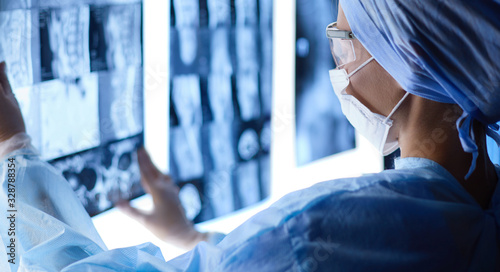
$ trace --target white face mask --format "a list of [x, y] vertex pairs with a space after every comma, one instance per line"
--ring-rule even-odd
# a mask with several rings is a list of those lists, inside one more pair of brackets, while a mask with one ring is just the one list
[[346, 93], [346, 90], [350, 82], [350, 77], [351, 77], [375, 58], [372, 57], [348, 75], [345, 69], [338, 69], [330, 70], [330, 79], [335, 93], [339, 99], [343, 113], [354, 127], [377, 148], [381, 154], [385, 156], [395, 151], [399, 146], [396, 135], [390, 134], [390, 129], [392, 126], [393, 122], [390, 118], [400, 106], [404, 100], [409, 95], [408, 91], [405, 95], [394, 108], [387, 118], [379, 114], [374, 113], [353, 96]]

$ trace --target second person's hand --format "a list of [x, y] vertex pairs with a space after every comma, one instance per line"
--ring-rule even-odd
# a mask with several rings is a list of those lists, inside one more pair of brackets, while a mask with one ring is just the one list
[[179, 187], [172, 181], [170, 177], [160, 172], [153, 163], [149, 155], [143, 148], [137, 151], [141, 175], [141, 182], [146, 192], [152, 196], [154, 206], [152, 211], [148, 212], [132, 207], [129, 202], [118, 203], [118, 207], [126, 214], [135, 219], [142, 224], [158, 237], [164, 241], [186, 249], [191, 249], [199, 242], [207, 240], [207, 234], [196, 231], [191, 221], [186, 218], [185, 211], [179, 199]]

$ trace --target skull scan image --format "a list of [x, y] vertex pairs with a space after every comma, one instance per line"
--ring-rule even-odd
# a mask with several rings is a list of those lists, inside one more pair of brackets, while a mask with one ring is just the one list
[[99, 165], [99, 156], [98, 152], [90, 151], [82, 154], [73, 156], [53, 163], [54, 167], [60, 171], [69, 183], [82, 203], [90, 214], [95, 213], [99, 210], [102, 205], [109, 209], [111, 202], [101, 203], [95, 200], [100, 199], [99, 195], [103, 192], [103, 180], [100, 171], [101, 169]]
[[258, 48], [257, 43], [257, 36], [255, 28], [245, 27], [236, 27], [236, 53], [238, 64], [238, 69], [241, 71], [256, 71], [259, 69], [259, 65], [257, 53]]
[[98, 146], [100, 144], [99, 127], [98, 92], [98, 76], [95, 74], [90, 74], [74, 82], [70, 83], [64, 83], [58, 80], [48, 81], [40, 85], [40, 92], [41, 138], [41, 144], [40, 151], [44, 159], [52, 159], [80, 151]]
[[211, 73], [229, 74], [229, 76], [233, 72], [229, 50], [229, 37], [228, 30], [223, 28], [218, 29], [214, 30], [211, 40]]
[[252, 161], [246, 162], [239, 165], [237, 171], [237, 175], [238, 179], [237, 184], [241, 203], [243, 207], [245, 207], [256, 203], [260, 200], [259, 177], [258, 165], [258, 161], [254, 160]]
[[182, 181], [192, 180], [193, 179], [202, 177], [204, 172], [201, 150], [200, 127], [185, 127], [171, 128], [170, 133], [171, 144], [170, 148], [173, 156], [172, 159], [177, 169], [178, 175], [178, 179]]
[[227, 171], [211, 171], [208, 177], [208, 181], [205, 186], [205, 190], [210, 201], [213, 210], [214, 216], [218, 217], [227, 214], [235, 210], [233, 198], [233, 188], [231, 180], [231, 172]]
[[50, 17], [46, 18], [48, 27], [50, 48], [52, 52], [53, 56], [51, 65], [51, 69], [53, 78], [76, 78], [90, 71], [90, 62], [88, 42], [89, 32], [89, 17], [90, 11], [88, 6], [83, 6], [79, 7], [74, 7], [59, 9], [54, 9], [50, 10]]
[[180, 75], [173, 78], [172, 98], [173, 100], [175, 109], [179, 119], [180, 125], [185, 126], [198, 125], [202, 123], [201, 92], [200, 94], [200, 80], [198, 75]]
[[209, 140], [211, 156], [213, 161], [214, 169], [218, 170], [222, 170], [229, 171], [234, 167], [235, 163], [235, 155], [233, 147], [231, 124], [223, 123], [212, 123], [210, 126], [210, 140]]
[[0, 12], [0, 60], [6, 61], [8, 67], [7, 72], [11, 85], [12, 89], [15, 90], [21, 87], [26, 87], [33, 84], [33, 70], [31, 57], [31, 39], [32, 23], [31, 12], [28, 10], [15, 10], [11, 11]]
[[176, 24], [176, 27], [180, 28], [189, 27], [193, 27], [195, 28], [199, 26], [199, 4], [198, 0], [173, 0], [174, 7]]
[[143, 193], [140, 183], [140, 173], [137, 158], [135, 151], [142, 141], [140, 136], [109, 144], [104, 147], [104, 152], [99, 148], [89, 150], [81, 153], [57, 160], [51, 163], [63, 174], [83, 204], [90, 215], [96, 214], [112, 207], [113, 204], [120, 200], [127, 199], [137, 196]]
[[215, 122], [230, 121], [234, 120], [234, 110], [232, 97], [232, 93], [231, 76], [222, 74], [210, 74], [208, 80], [208, 91], [210, 99], [210, 105], [213, 115]]
[[[257, 1], [253, 0], [237, 0], [235, 1], [236, 9], [236, 21], [238, 25], [255, 25], [258, 23], [257, 12]], [[267, 2], [271, 2], [273, 1], [269, 1]]]
[[238, 141], [238, 152], [240, 156], [241, 159], [245, 160], [249, 160], [256, 156], [260, 149], [259, 142], [258, 134], [257, 133], [254, 129], [248, 128], [248, 129], [244, 130], [240, 137]]
[[101, 171], [103, 176], [104, 184], [103, 188], [106, 194], [103, 194], [110, 202], [115, 203], [120, 200], [132, 198], [141, 192], [139, 183], [140, 179], [140, 172], [137, 157], [135, 150], [141, 143], [139, 137], [129, 139], [120, 141], [106, 146], [105, 149], [103, 160], [105, 160]]
[[208, 0], [209, 20], [209, 24], [210, 28], [217, 28], [219, 24], [226, 24], [230, 23], [231, 17], [231, 11], [230, 0]]
[[199, 192], [197, 188], [192, 184], [188, 183], [180, 188], [179, 195], [180, 201], [185, 210], [186, 216], [188, 220], [193, 220], [200, 212], [202, 208], [202, 205]]
[[112, 70], [122, 70], [131, 66], [136, 67], [141, 65], [141, 8], [140, 4], [135, 4], [131, 5], [118, 5], [110, 6], [105, 29], [106, 30], [107, 60], [108, 68]]
[[261, 111], [260, 107], [261, 105], [259, 95], [258, 72], [242, 72], [237, 75], [237, 98], [240, 110], [241, 119], [244, 121], [248, 121], [254, 119], [260, 118]]

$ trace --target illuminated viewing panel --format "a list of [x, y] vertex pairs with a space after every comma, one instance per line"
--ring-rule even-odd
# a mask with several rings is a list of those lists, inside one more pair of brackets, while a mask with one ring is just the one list
[[89, 213], [94, 215], [111, 208], [117, 200], [133, 198], [143, 194], [140, 184], [140, 175], [135, 150], [143, 144], [144, 125], [143, 116], [142, 13], [142, 1], [117, 0], [103, 1], [36, 1], [0, 0], [0, 58], [7, 62], [9, 78], [25, 119], [27, 130], [42, 158], [55, 166], [69, 182]]
[[240, 0], [172, 0], [171, 5], [170, 50], [170, 173], [181, 187], [181, 198], [189, 218], [197, 222], [208, 220], [256, 203], [270, 195], [270, 162], [272, 79], [272, 1]]

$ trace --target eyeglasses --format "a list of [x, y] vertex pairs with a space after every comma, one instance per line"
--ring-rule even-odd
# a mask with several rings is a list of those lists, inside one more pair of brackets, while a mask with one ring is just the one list
[[339, 30], [337, 27], [337, 21], [328, 25], [326, 29], [326, 35], [329, 40], [330, 44], [330, 48], [337, 68], [341, 67], [356, 60], [356, 56], [352, 40], [357, 39], [351, 31]]

